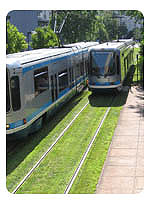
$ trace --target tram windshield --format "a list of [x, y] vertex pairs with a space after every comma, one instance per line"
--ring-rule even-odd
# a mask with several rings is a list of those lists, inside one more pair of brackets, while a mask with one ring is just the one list
[[91, 57], [91, 61], [92, 67], [91, 71], [92, 75], [96, 75], [107, 76], [115, 74], [116, 70], [115, 65], [115, 60], [113, 56], [113, 52], [92, 52]]
[[6, 105], [6, 112], [9, 112], [10, 108], [10, 97], [9, 86], [8, 75], [8, 71], [6, 71], [6, 102], [7, 100]]

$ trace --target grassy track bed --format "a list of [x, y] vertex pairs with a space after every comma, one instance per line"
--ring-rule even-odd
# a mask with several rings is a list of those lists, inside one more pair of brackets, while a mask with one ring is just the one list
[[70, 191], [70, 194], [94, 194], [96, 190], [96, 186], [98, 182], [108, 151], [114, 132], [122, 106], [126, 101], [127, 96], [127, 92], [124, 92], [117, 96], [114, 101], [111, 109], [106, 119], [103, 124], [101, 129], [89, 153], [86, 160], [83, 165]]
[[13, 152], [8, 154], [7, 157], [7, 187], [8, 191], [12, 192], [19, 183], [39, 159], [42, 155], [56, 139], [63, 130], [71, 121], [75, 116], [87, 102], [90, 92], [86, 91], [85, 91], [78, 96], [74, 98], [65, 106], [61, 109], [61, 112], [57, 113], [49, 122], [45, 123], [42, 129], [37, 133], [27, 138], [23, 141], [20, 142], [20, 143]]
[[[105, 107], [94, 107], [89, 104], [86, 109], [82, 112], [69, 129], [54, 148], [47, 156], [40, 165], [31, 176], [22, 186], [17, 193], [49, 193], [56, 194], [63, 193], [76, 168], [78, 165], [82, 156], [86, 149], [100, 122], [107, 108]], [[110, 99], [107, 97], [101, 97], [101, 101], [105, 102], [110, 103]]]

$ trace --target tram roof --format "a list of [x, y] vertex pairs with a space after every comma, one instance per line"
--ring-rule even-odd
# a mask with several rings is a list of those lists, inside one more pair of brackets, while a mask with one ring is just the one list
[[54, 48], [51, 48], [47, 49], [41, 49], [28, 51], [11, 54], [8, 54], [7, 57], [7, 64], [11, 64], [15, 62], [19, 62], [20, 64], [24, 64], [35, 61], [46, 58], [55, 56], [62, 55], [65, 53], [67, 53], [71, 52], [71, 49], [67, 48], [60, 48], [52, 49]]
[[100, 43], [96, 42], [79, 42], [77, 43], [76, 43], [64, 45], [64, 47], [76, 47], [79, 48], [77, 47], [82, 48], [87, 48], [94, 45], [98, 45]]
[[118, 39], [120, 40], [116, 40], [109, 42], [105, 42], [107, 43], [100, 44], [94, 47], [91, 47], [90, 50], [106, 49], [121, 49], [122, 48], [133, 44], [133, 40], [131, 39]]
[[6, 58], [7, 58], [7, 65], [8, 63], [9, 67], [13, 67], [15, 63], [15, 67], [22, 65], [27, 64], [31, 62], [35, 62], [43, 59], [47, 59], [51, 57], [60, 56], [62, 56], [67, 53], [73, 52], [74, 49], [74, 53], [77, 50], [86, 48], [91, 46], [94, 45], [99, 44], [96, 42], [79, 42], [77, 43], [65, 45], [63, 47], [59, 48], [60, 47], [50, 48], [46, 48], [34, 50], [29, 51], [21, 52], [10, 54], [8, 54]]

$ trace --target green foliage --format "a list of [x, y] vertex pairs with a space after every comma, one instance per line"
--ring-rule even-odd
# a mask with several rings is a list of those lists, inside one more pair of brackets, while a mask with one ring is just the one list
[[64, 43], [71, 43], [83, 41], [94, 41], [98, 39], [102, 42], [114, 39], [116, 39], [118, 35], [118, 37], [123, 37], [121, 36], [127, 35], [127, 29], [125, 25], [125, 24], [119, 26], [118, 21], [116, 16], [114, 16], [114, 12], [112, 11], [106, 11], [86, 10], [65, 10], [57, 11], [57, 10], [52, 12], [54, 13], [50, 19], [50, 22], [52, 29], [56, 28], [56, 30], [60, 30], [58, 29], [67, 15], [67, 18], [60, 35], [63, 44]]
[[[98, 11], [87, 11], [83, 10], [81, 11], [79, 10], [69, 11], [65, 10], [67, 11], [54, 11], [54, 15], [57, 22], [56, 30], [58, 31], [60, 26], [62, 23], [66, 15], [67, 17], [67, 18], [62, 30], [61, 34], [61, 38], [63, 38], [63, 43], [72, 43], [87, 40], [93, 40], [93, 33], [94, 23], [96, 19], [96, 12]], [[51, 19], [50, 23], [53, 23], [52, 26], [54, 29], [54, 19]]]
[[97, 27], [98, 31], [97, 38], [101, 39], [99, 40], [102, 41], [108, 41], [109, 39], [109, 35], [104, 24], [99, 23]]
[[135, 10], [131, 10], [133, 11], [126, 11], [126, 15], [127, 15], [134, 19], [135, 21], [136, 22], [137, 22], [142, 25], [141, 29], [140, 29], [138, 34], [140, 35], [140, 50], [139, 52], [140, 56], [139, 63], [140, 77], [142, 85], [143, 88], [144, 86], [144, 17], [142, 13], [142, 12]]
[[[98, 10], [100, 11], [92, 10], [53, 10], [50, 18], [49, 27], [39, 27], [35, 29], [36, 33], [32, 34], [31, 39], [31, 47], [34, 49], [54, 47], [59, 45], [59, 43], [65, 44], [83, 41], [94, 41], [98, 40], [101, 42], [103, 42], [119, 38], [124, 38], [128, 36], [128, 38], [134, 37], [134, 38], [142, 40], [144, 37], [144, 28], [135, 30], [129, 34], [127, 28], [125, 24], [119, 24], [119, 18], [123, 15], [127, 15], [134, 19], [136, 23], [137, 22], [142, 24], [144, 18], [142, 13], [138, 11], [134, 10], [128, 11], [110, 11], [104, 10], [106, 11]], [[17, 29], [9, 23], [7, 25], [8, 31], [8, 35], [7, 50], [11, 53], [21, 51], [27, 48], [27, 44], [25, 41], [25, 36], [21, 33], [17, 32]], [[61, 33], [59, 31], [64, 21], [65, 18], [66, 20], [62, 28]], [[53, 31], [55, 26], [56, 34]]]
[[142, 13], [143, 12], [141, 12], [137, 10], [127, 10], [129, 11], [125, 11], [126, 15], [130, 16], [130, 17], [135, 19], [136, 22], [143, 23], [144, 17]]
[[6, 43], [7, 54], [12, 53], [14, 53], [22, 51], [26, 49], [27, 49], [28, 45], [26, 41], [25, 40], [26, 38], [23, 33], [19, 32], [17, 28], [8, 21], [7, 24], [7, 45]]
[[58, 39], [56, 35], [52, 30], [50, 27], [50, 26], [45, 27], [47, 26], [43, 27], [37, 27], [35, 30], [36, 33], [32, 34], [31, 39], [32, 37], [31, 47], [34, 49], [46, 48], [53, 47], [58, 45]]
[[144, 38], [140, 43], [140, 55], [144, 57]]
[[106, 27], [104, 23], [103, 22], [103, 17], [98, 15], [97, 14], [96, 19], [93, 26], [92, 37], [94, 40], [97, 39], [98, 39], [102, 42], [103, 41], [108, 41], [109, 39], [109, 35], [106, 29]]

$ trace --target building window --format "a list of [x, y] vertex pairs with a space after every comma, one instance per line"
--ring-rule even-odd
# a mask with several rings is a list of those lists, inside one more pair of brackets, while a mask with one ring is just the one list
[[35, 96], [37, 96], [43, 92], [49, 89], [49, 84], [48, 71], [48, 67], [43, 67], [45, 68], [39, 69], [34, 71], [34, 80], [35, 92]]

